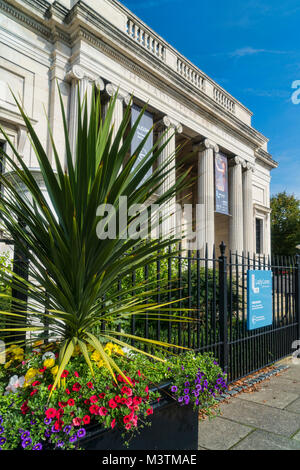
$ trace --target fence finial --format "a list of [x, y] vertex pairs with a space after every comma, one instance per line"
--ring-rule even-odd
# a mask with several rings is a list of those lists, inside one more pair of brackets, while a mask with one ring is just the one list
[[226, 249], [226, 245], [225, 245], [224, 241], [222, 241], [219, 247], [220, 247], [221, 256], [224, 256], [225, 254]]

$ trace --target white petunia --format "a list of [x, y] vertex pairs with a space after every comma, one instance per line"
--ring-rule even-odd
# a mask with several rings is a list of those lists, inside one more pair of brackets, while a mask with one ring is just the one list
[[56, 358], [54, 353], [50, 351], [49, 351], [45, 353], [44, 353], [42, 357], [43, 362], [46, 359], [52, 359], [50, 358], [54, 359]]
[[24, 386], [25, 378], [24, 376], [17, 377], [19, 376], [15, 375], [11, 377], [7, 387], [6, 388], [5, 396], [6, 395], [10, 393], [16, 393], [18, 388], [22, 388]]

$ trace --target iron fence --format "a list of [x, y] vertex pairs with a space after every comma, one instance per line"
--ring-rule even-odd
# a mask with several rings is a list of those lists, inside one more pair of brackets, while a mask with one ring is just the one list
[[[203, 255], [198, 251], [183, 250], [181, 246], [174, 254], [170, 248], [168, 253], [157, 253], [155, 261], [136, 271], [124, 278], [120, 278], [111, 291], [117, 292], [120, 301], [144, 291], [148, 300], [171, 307], [167, 317], [165, 311], [159, 311], [155, 320], [150, 311], [143, 316], [134, 316], [128, 321], [120, 322], [117, 326], [118, 330], [149, 339], [168, 342], [170, 352], [178, 352], [177, 346], [189, 348], [197, 352], [212, 352], [228, 375], [229, 383], [271, 364], [292, 353], [292, 343], [300, 338], [300, 257], [268, 257], [239, 255], [229, 251], [227, 256], [225, 244], [221, 244], [218, 256], [214, 247], [212, 257], [208, 256], [207, 245]], [[247, 327], [247, 272], [251, 269], [271, 270], [273, 274], [272, 297], [273, 322], [271, 326], [249, 331]], [[13, 272], [27, 275], [29, 265], [15, 249]], [[153, 352], [153, 346], [144, 341], [143, 347], [147, 351]], [[12, 240], [5, 240], [6, 244], [11, 244]], [[192, 317], [194, 321], [189, 321], [187, 317]], [[131, 343], [135, 345], [135, 340], [131, 338]], [[178, 323], [178, 317], [183, 317]], [[107, 327], [102, 323], [101, 328]]]

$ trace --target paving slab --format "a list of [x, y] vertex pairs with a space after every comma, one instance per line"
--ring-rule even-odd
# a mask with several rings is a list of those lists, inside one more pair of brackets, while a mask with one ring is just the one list
[[299, 398], [292, 403], [286, 407], [286, 410], [292, 412], [296, 413], [300, 413], [300, 398]]
[[293, 440], [296, 440], [300, 442], [300, 430], [293, 436]]
[[288, 378], [283, 374], [282, 376], [278, 376], [270, 381], [269, 383], [270, 385], [273, 389], [282, 390], [282, 391], [297, 394], [300, 398], [300, 382], [297, 381], [293, 379]]
[[293, 403], [299, 396], [298, 394], [288, 392], [281, 388], [274, 387], [273, 383], [263, 387], [259, 390], [254, 392], [249, 393], [243, 393], [239, 395], [239, 399], [261, 404], [265, 404], [269, 406], [277, 408], [282, 409], [286, 408], [289, 404]]
[[263, 430], [290, 437], [300, 429], [300, 414], [295, 413], [277, 408], [248, 401], [237, 398], [232, 398], [229, 403], [219, 405], [223, 417], [235, 422]]
[[218, 417], [211, 420], [206, 419], [199, 422], [199, 435], [198, 442], [199, 446], [203, 447], [210, 450], [227, 450], [248, 434], [253, 431], [253, 428]]
[[298, 364], [293, 364], [291, 361], [288, 369], [282, 372], [282, 377], [294, 380], [300, 382], [300, 363]]
[[244, 439], [233, 447], [232, 450], [300, 450], [300, 441], [298, 442], [294, 440], [289, 439], [285, 437], [266, 432], [267, 431], [256, 430], [250, 434]]

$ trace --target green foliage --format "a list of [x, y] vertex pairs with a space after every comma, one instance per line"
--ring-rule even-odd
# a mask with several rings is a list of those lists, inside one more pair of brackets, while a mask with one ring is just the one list
[[[168, 143], [168, 139], [156, 142], [152, 149], [136, 164], [137, 159], [148, 138], [149, 133], [126, 162], [125, 158], [131, 151], [131, 144], [143, 113], [139, 117], [133, 127], [126, 133], [130, 125], [130, 104], [126, 109], [123, 120], [113, 141], [113, 118], [116, 96], [111, 99], [104, 120], [101, 119], [100, 96], [96, 89], [91, 99], [89, 114], [86, 101], [79, 108], [78, 115], [76, 155], [71, 154], [65, 111], [61, 100], [65, 137], [65, 155], [59, 156], [51, 132], [50, 135], [56, 170], [52, 168], [47, 155], [29, 119], [18, 102], [16, 101], [30, 137], [49, 199], [47, 199], [35, 180], [34, 176], [3, 129], [1, 130], [13, 153], [14, 158], [3, 152], [7, 167], [11, 170], [10, 176], [1, 175], [1, 183], [5, 190], [0, 202], [3, 224], [18, 248], [29, 261], [29, 282], [25, 277], [13, 275], [12, 288], [21, 293], [28, 292], [29, 300], [26, 312], [24, 302], [14, 298], [14, 315], [8, 311], [7, 334], [14, 333], [17, 341], [24, 341], [24, 332], [44, 332], [44, 327], [30, 324], [27, 317], [37, 320], [40, 325], [48, 321], [51, 339], [61, 338], [60, 367], [56, 382], [72, 356], [75, 346], [79, 346], [92, 371], [86, 352], [87, 345], [95, 347], [112, 373], [118, 369], [113, 359], [107, 356], [103, 350], [102, 342], [109, 341], [117, 335], [116, 326], [120, 320], [144, 313], [151, 307], [153, 319], [161, 306], [145, 303], [149, 293], [142, 292], [129, 299], [125, 306], [114, 294], [110, 294], [110, 288], [120, 276], [125, 277], [135, 270], [141, 268], [155, 258], [155, 253], [174, 244], [174, 240], [151, 239], [146, 245], [138, 238], [124, 238], [124, 228], [116, 224], [116, 238], [99, 239], [97, 235], [98, 224], [105, 221], [105, 217], [97, 214], [99, 204], [111, 204], [115, 209], [117, 222], [121, 210], [119, 196], [127, 197], [127, 205], [144, 204], [155, 194], [175, 164], [175, 155], [171, 155], [148, 176], [149, 172]], [[174, 185], [157, 199], [156, 204], [164, 204], [184, 186], [188, 172], [183, 172]], [[96, 338], [92, 333], [94, 326], [109, 323], [109, 329], [99, 331]], [[3, 273], [3, 280], [6, 284], [11, 283], [11, 273]], [[126, 230], [135, 221], [137, 216], [128, 216]], [[61, 165], [66, 160], [66, 171]], [[127, 339], [126, 335], [122, 334], [121, 340]], [[144, 338], [134, 338], [138, 342]]]
[[[149, 424], [149, 416], [156, 412], [155, 405], [164, 392], [159, 392], [159, 387], [163, 384], [169, 383], [168, 395], [181, 406], [192, 405], [208, 414], [215, 403], [215, 397], [223, 391], [225, 386], [224, 377], [221, 370], [211, 354], [196, 355], [192, 352], [178, 356], [166, 357], [161, 353], [157, 352], [163, 362], [155, 363], [140, 353], [131, 353], [124, 355], [116, 345], [109, 343], [106, 347], [131, 384], [126, 383], [121, 375], [117, 375], [117, 383], [113, 382], [109, 369], [103, 365], [103, 361], [97, 364], [94, 377], [87, 366], [83, 356], [77, 348], [61, 380], [60, 386], [55, 389], [50, 399], [48, 389], [53, 383], [53, 378], [57, 369], [56, 360], [52, 358], [58, 350], [56, 345], [42, 346], [26, 351], [22, 363], [18, 359], [21, 349], [13, 346], [9, 355], [9, 366], [0, 367], [0, 447], [4, 450], [21, 448], [24, 432], [30, 434], [28, 444], [23, 446], [29, 451], [38, 443], [42, 444], [44, 451], [48, 448], [60, 448], [69, 449], [80, 448], [79, 429], [82, 434], [89, 431], [89, 427], [96, 424], [107, 429], [116, 428], [123, 436], [125, 445], [130, 443], [135, 434]], [[7, 387], [13, 376], [25, 379], [24, 385], [13, 391]], [[89, 360], [97, 362], [98, 353], [89, 349]], [[44, 358], [46, 353], [51, 356], [47, 363]]]
[[274, 195], [271, 199], [271, 228], [272, 254], [277, 255], [292, 256], [297, 253], [296, 246], [300, 244], [300, 200], [293, 195], [289, 195], [285, 191]]

